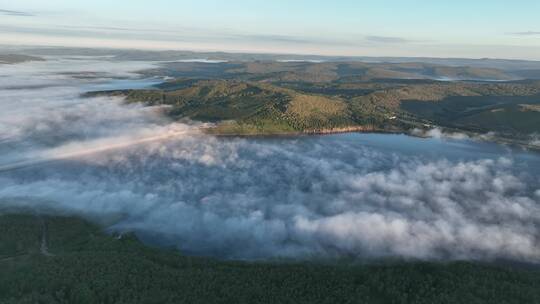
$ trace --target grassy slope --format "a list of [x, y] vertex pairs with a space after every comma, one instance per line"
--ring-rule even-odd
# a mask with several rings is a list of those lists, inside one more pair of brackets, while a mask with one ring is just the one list
[[[227, 262], [204, 258], [187, 257], [171, 251], [147, 248], [130, 235], [118, 238], [105, 235], [95, 226], [74, 218], [1, 215], [0, 224], [0, 303], [533, 303], [540, 300], [540, 272], [511, 269], [479, 264], [461, 263], [440, 264], [434, 263], [395, 262], [391, 264], [362, 265], [347, 263], [320, 264], [314, 263]], [[46, 226], [49, 251], [55, 256], [44, 256], [39, 252], [44, 222]]]
[[[498, 78], [496, 70], [461, 67], [444, 67], [419, 63], [389, 64], [350, 63], [264, 62], [213, 63], [171, 63], [163, 73], [184, 77], [158, 85], [158, 90], [148, 90], [116, 92], [111, 94], [127, 95], [128, 102], [145, 102], [150, 105], [165, 104], [173, 106], [170, 114], [174, 117], [221, 123], [210, 132], [217, 134], [255, 135], [260, 134], [321, 133], [336, 131], [360, 130], [369, 131], [403, 131], [428, 125], [437, 125], [474, 132], [498, 131], [502, 137], [526, 139], [530, 133], [540, 133], [540, 111], [522, 111], [513, 100], [527, 104], [536, 104], [540, 91], [540, 83], [531, 81], [500, 83], [454, 82], [442, 82], [425, 79], [374, 79], [378, 77], [406, 78], [421, 75], [482, 78], [480, 74], [488, 78]], [[479, 111], [478, 98], [483, 98], [481, 104], [490, 109], [483, 112]], [[502, 111], [492, 111], [494, 106], [500, 106]], [[200, 80], [208, 77], [215, 80]]]
[[201, 121], [220, 122], [219, 127], [212, 131], [224, 134], [273, 134], [320, 131], [330, 129], [351, 127], [363, 123], [354, 119], [348, 104], [340, 97], [317, 94], [308, 94], [266, 83], [216, 80], [217, 81], [201, 81], [184, 86], [182, 81], [170, 83], [164, 87], [173, 89], [163, 90], [123, 91], [108, 94], [115, 94], [126, 95], [128, 102], [144, 102], [150, 105], [166, 104], [172, 106], [169, 115], [178, 118], [188, 118]]
[[[408, 84], [381, 85], [373, 84], [355, 84], [313, 85], [287, 83], [284, 88], [279, 86], [254, 82], [218, 81], [193, 82], [190, 87], [169, 91], [130, 91], [127, 100], [136, 101], [145, 101], [150, 104], [163, 103], [173, 105], [172, 115], [178, 117], [189, 117], [196, 120], [209, 121], [235, 121], [223, 124], [213, 132], [239, 134], [260, 134], [298, 132], [314, 132], [332, 129], [345, 129], [349, 127], [364, 127], [368, 130], [405, 130], [412, 127], [421, 126], [424, 119], [440, 125], [484, 132], [495, 131], [510, 135], [540, 132], [540, 112], [526, 110], [518, 104], [533, 104], [540, 103], [540, 87], [535, 84], [482, 84], [460, 83]], [[389, 120], [393, 116], [398, 116], [397, 120]], [[417, 116], [411, 118], [408, 113]]]

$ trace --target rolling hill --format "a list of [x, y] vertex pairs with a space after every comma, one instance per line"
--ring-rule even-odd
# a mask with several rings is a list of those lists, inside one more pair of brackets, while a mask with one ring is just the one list
[[540, 83], [528, 81], [520, 82], [451, 82], [395, 80], [384, 82], [373, 81], [360, 83], [280, 82], [229, 80], [200, 80], [189, 78], [180, 78], [158, 85], [156, 89], [144, 90], [126, 90], [88, 93], [89, 96], [102, 94], [124, 96], [127, 102], [142, 102], [148, 105], [168, 105], [168, 115], [176, 119], [186, 119], [216, 123], [218, 127], [209, 131], [218, 134], [254, 135], [263, 134], [319, 133], [357, 131], [407, 132], [412, 129], [435, 125], [476, 133], [496, 132], [502, 137], [524, 140], [534, 133], [540, 133], [540, 112], [533, 110], [540, 102]]

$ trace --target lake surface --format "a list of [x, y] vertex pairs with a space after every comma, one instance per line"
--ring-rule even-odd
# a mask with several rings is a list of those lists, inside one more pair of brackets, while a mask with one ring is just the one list
[[[168, 120], [154, 108], [123, 104], [121, 98], [81, 98], [79, 94], [91, 88], [122, 88], [130, 81], [129, 87], [148, 86], [153, 80], [135, 78], [118, 81], [114, 74], [90, 80], [58, 75], [55, 65], [49, 70], [40, 63], [26, 65], [22, 72], [0, 70], [0, 75], [14, 82], [28, 80], [34, 87], [0, 87], [0, 166], [35, 159], [40, 161], [15, 169], [0, 171], [0, 207], [5, 210], [24, 208], [37, 212], [82, 216], [101, 223], [112, 232], [136, 232], [145, 239], [161, 245], [173, 245], [186, 253], [236, 259], [268, 259], [281, 257], [306, 259], [351, 257], [366, 258], [399, 257], [419, 259], [456, 259], [479, 260], [504, 259], [540, 263], [540, 154], [488, 143], [464, 140], [415, 138], [403, 135], [375, 134], [348, 134], [278, 138], [218, 138], [198, 133], [196, 126], [175, 123]], [[140, 64], [120, 63], [110, 68], [96, 60], [82, 64], [70, 62], [72, 69], [82, 72], [96, 66], [126, 76]], [[160, 139], [161, 134], [173, 134]]]

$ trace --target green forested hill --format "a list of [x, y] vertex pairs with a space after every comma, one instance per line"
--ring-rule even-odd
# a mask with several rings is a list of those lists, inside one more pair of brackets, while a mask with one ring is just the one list
[[163, 84], [161, 90], [133, 90], [91, 93], [90, 96], [104, 94], [126, 96], [127, 102], [143, 102], [149, 105], [170, 105], [169, 115], [177, 119], [188, 118], [199, 121], [219, 123], [218, 128], [211, 131], [223, 134], [276, 134], [302, 132], [323, 132], [329, 130], [354, 127], [363, 127], [371, 129], [380, 128], [385, 128], [383, 122], [387, 116], [386, 111], [375, 112], [370, 115], [361, 115], [360, 111], [354, 111], [350, 104], [341, 96], [307, 93], [266, 83], [229, 80], [203, 80], [194, 82], [187, 80], [181, 80]]
[[90, 93], [89, 96], [104, 94], [125, 96], [128, 102], [143, 102], [149, 105], [170, 105], [169, 115], [177, 119], [189, 118], [193, 120], [218, 123], [218, 127], [209, 131], [221, 134], [256, 134], [319, 133], [349, 131], [377, 131], [406, 132], [411, 129], [439, 126], [470, 132], [484, 133], [493, 131], [503, 138], [527, 140], [531, 134], [540, 133], [540, 111], [536, 108], [540, 101], [540, 83], [531, 81], [499, 83], [455, 82], [443, 82], [420, 80], [392, 80], [355, 83], [351, 82], [277, 82], [233, 80], [204, 80], [188, 78], [179, 78], [159, 85], [152, 90], [130, 90]]
[[0, 303], [236, 303], [498, 303], [540, 303], [540, 272], [461, 262], [448, 263], [404, 262], [361, 264], [350, 262], [317, 263], [313, 262], [238, 262], [184, 256], [174, 251], [154, 249], [142, 245], [135, 237], [128, 235], [122, 237], [105, 235], [95, 226], [74, 218], [18, 215], [0, 215]]

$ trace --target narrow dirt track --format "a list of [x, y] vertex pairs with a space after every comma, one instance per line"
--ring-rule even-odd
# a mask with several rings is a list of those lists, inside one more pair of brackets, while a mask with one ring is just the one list
[[45, 256], [49, 257], [56, 256], [48, 251], [48, 228], [46, 220], [42, 219], [42, 235], [40, 249], [41, 254]]

